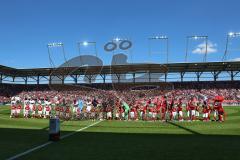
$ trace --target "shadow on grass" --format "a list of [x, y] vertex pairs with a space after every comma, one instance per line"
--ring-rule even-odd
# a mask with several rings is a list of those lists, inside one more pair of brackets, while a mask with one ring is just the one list
[[[79, 132], [67, 138], [51, 144], [45, 148], [35, 151], [30, 154], [20, 158], [21, 159], [59, 159], [57, 160], [66, 159], [96, 159], [100, 160], [117, 159], [152, 159], [156, 160], [161, 159], [192, 159], [210, 159], [214, 160], [229, 159], [240, 159], [240, 155], [239, 151], [240, 145], [240, 136], [222, 135], [203, 135], [196, 133], [190, 135], [178, 134], [162, 134], [138, 133], [140, 134], [132, 133], [120, 133], [98, 132], [90, 132]], [[0, 159], [5, 159], [39, 145], [40, 145], [48, 141], [48, 131], [42, 129], [38, 130], [24, 129], [16, 129], [0, 128]], [[61, 135], [71, 133], [69, 132], [61, 132]], [[177, 125], [176, 123], [171, 125]]]
[[179, 128], [189, 132], [193, 134], [200, 135], [201, 133], [195, 131], [188, 128], [184, 127], [179, 124], [174, 123], [174, 122], [169, 121], [166, 123], [168, 123]]

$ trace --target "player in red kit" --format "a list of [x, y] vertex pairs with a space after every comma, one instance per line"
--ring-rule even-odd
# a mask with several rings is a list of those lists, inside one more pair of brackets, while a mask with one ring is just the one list
[[17, 107], [13, 102], [11, 105], [11, 111], [10, 118], [14, 118], [17, 114], [16, 115], [17, 111]]
[[190, 120], [193, 121], [195, 120], [195, 116], [197, 103], [196, 99], [193, 97], [190, 101], [188, 105], [189, 105], [190, 113]]
[[57, 103], [57, 106], [55, 108], [55, 116], [56, 118], [60, 116], [60, 108]]
[[182, 99], [179, 99], [179, 101], [177, 105], [177, 106], [178, 120], [181, 121], [183, 121], [183, 112], [182, 103]]
[[130, 110], [130, 119], [132, 120], [136, 120], [136, 108], [134, 107], [133, 106]]
[[166, 121], [166, 117], [167, 107], [168, 103], [167, 105], [167, 99], [166, 98], [168, 97], [164, 96], [162, 100], [161, 107], [161, 119], [162, 121]]
[[223, 122], [224, 120], [224, 110], [222, 104], [222, 100], [216, 99], [215, 100], [214, 105], [214, 109], [216, 109], [218, 114], [217, 113], [218, 119], [219, 122]]
[[36, 116], [36, 106], [37, 105], [33, 104], [32, 108], [32, 112], [31, 115], [32, 113], [32, 118], [35, 118]]
[[51, 109], [50, 105], [46, 105], [48, 106], [45, 106], [44, 111], [44, 118], [50, 118], [50, 115]]
[[30, 107], [28, 103], [25, 107], [25, 111], [24, 116], [26, 118], [28, 118], [30, 114]]
[[70, 107], [68, 105], [65, 110], [65, 119], [68, 120], [70, 119]]
[[209, 114], [207, 102], [205, 100], [202, 107], [203, 107], [202, 113], [203, 111], [203, 121], [206, 121], [204, 122], [209, 121], [209, 115], [207, 114]]
[[42, 118], [43, 110], [43, 108], [41, 104], [39, 104], [38, 107], [38, 118]]

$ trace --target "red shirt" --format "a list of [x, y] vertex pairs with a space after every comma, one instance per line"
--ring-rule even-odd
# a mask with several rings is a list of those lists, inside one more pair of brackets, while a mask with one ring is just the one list
[[32, 110], [35, 111], [36, 110], [36, 106], [34, 104]]
[[182, 111], [182, 102], [179, 102], [178, 106], [177, 107], [177, 111], [179, 111], [177, 112]]
[[25, 108], [25, 110], [29, 111], [30, 109], [29, 105], [28, 104]]
[[46, 106], [46, 111], [50, 111], [50, 107], [48, 106]]
[[64, 111], [64, 107], [60, 107], [60, 112], [63, 112]]
[[176, 112], [177, 110], [174, 106], [172, 109], [172, 112]]
[[147, 111], [147, 106], [148, 108], [147, 104], [144, 108], [143, 106], [143, 113], [146, 113]]
[[67, 107], [65, 112], [68, 113], [70, 113], [70, 109], [71, 108]]
[[219, 108], [219, 104], [215, 103], [214, 104], [214, 110], [218, 110]]
[[206, 107], [203, 108], [203, 113], [208, 113], [208, 108]]
[[193, 101], [190, 101], [188, 105], [189, 105], [190, 110], [195, 110], [196, 108], [196, 107], [193, 103]]
[[20, 105], [18, 105], [17, 109], [21, 109], [23, 107]]
[[149, 112], [154, 112], [154, 108], [152, 107], [150, 107], [149, 110]]
[[12, 105], [11, 108], [13, 110], [17, 109], [18, 108], [14, 105]]
[[222, 103], [218, 103], [217, 108], [218, 112], [223, 112], [224, 111], [222, 105]]
[[166, 109], [167, 107], [167, 101], [165, 100], [163, 100], [162, 104], [162, 108]]
[[120, 113], [123, 113], [124, 111], [124, 110], [121, 106], [120, 108]]
[[55, 109], [57, 111], [59, 111], [60, 109], [57, 105]]
[[161, 105], [161, 103], [159, 102], [157, 102], [156, 107], [157, 111], [160, 111]]
[[41, 105], [38, 106], [38, 111], [42, 111], [42, 109], [43, 109]]

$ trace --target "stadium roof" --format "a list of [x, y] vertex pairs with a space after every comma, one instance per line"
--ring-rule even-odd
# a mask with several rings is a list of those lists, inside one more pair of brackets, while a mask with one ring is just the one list
[[21, 69], [17, 69], [4, 66], [0, 66], [0, 74], [16, 77], [37, 76], [61, 75], [84, 75], [107, 74], [115, 74], [138, 73], [144, 73], [148, 72], [153, 73], [172, 73], [195, 72], [204, 72], [227, 71], [240, 71], [240, 62], [203, 62], [199, 63], [180, 63], [158, 64], [133, 64], [121, 65], [117, 65], [109, 66], [111, 65], [101, 66], [94, 66], [72, 67], [50, 68], [43, 68]]

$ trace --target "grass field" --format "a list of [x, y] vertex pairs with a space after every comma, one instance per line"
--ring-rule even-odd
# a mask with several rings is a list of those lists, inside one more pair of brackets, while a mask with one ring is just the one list
[[[220, 159], [232, 160], [236, 160], [240, 159], [240, 107], [225, 107], [227, 114], [227, 121], [223, 123], [213, 122], [170, 122], [166, 123], [158, 122], [147, 122], [139, 121], [135, 122], [113, 121], [103, 121], [93, 126], [57, 142], [52, 143], [45, 147], [19, 158], [20, 159], [59, 159], [92, 159], [105, 160], [112, 159], [116, 160], [131, 159], [175, 159], [190, 160], [201, 159], [222, 160]], [[48, 120], [38, 119], [10, 119], [9, 116], [10, 111], [8, 106], [0, 107], [0, 159], [6, 159], [15, 155], [42, 144], [48, 142]], [[66, 135], [94, 123], [91, 121], [66, 121], [61, 123], [61, 135]]]

